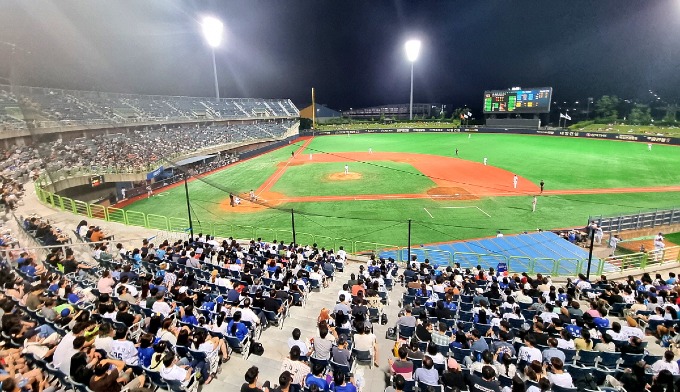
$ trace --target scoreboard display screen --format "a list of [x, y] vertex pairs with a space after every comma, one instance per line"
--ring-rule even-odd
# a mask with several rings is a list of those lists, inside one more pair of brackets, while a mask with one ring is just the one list
[[546, 113], [550, 111], [552, 91], [551, 87], [538, 88], [511, 90], [495, 90], [485, 91], [483, 113]]

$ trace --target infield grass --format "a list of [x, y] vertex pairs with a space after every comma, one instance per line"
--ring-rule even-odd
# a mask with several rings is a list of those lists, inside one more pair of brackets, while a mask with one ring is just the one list
[[[367, 194], [423, 193], [428, 189], [436, 185], [433, 181], [424, 176], [410, 164], [386, 161], [375, 161], [370, 164], [358, 162], [347, 162], [351, 173], [359, 175], [360, 179], [344, 180], [344, 163], [309, 163], [304, 165], [288, 167], [285, 173], [272, 189], [272, 191], [292, 196], [358, 195]], [[331, 179], [331, 175], [335, 175], [336, 179]]]

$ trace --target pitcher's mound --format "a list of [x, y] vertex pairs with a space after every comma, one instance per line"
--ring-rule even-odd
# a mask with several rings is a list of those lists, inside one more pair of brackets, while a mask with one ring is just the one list
[[475, 195], [470, 193], [465, 189], [457, 187], [436, 187], [428, 190], [427, 193], [429, 196], [436, 200], [475, 200], [480, 198]]
[[343, 172], [341, 173], [333, 173], [329, 175], [328, 175], [327, 179], [330, 181], [339, 181], [358, 180], [362, 178], [362, 174], [354, 172], [350, 172], [346, 174]]

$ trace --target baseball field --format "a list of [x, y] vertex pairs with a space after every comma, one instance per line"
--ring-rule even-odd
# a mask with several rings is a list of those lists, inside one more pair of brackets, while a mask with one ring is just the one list
[[[270, 240], [275, 236], [286, 241], [291, 241], [282, 231], [291, 230], [293, 210], [298, 243], [317, 242], [328, 245], [353, 242], [358, 249], [375, 247], [371, 243], [406, 246], [410, 219], [412, 244], [424, 244], [490, 236], [500, 230], [507, 234], [527, 231], [585, 225], [589, 215], [621, 214], [680, 206], [680, 147], [653, 145], [650, 151], [643, 143], [556, 137], [494, 134], [419, 133], [415, 134], [388, 134], [338, 135], [299, 139], [287, 146], [192, 180], [189, 185], [192, 216], [197, 232], [211, 225], [220, 233], [245, 238], [257, 235]], [[124, 209], [175, 218], [187, 218], [184, 186], [169, 186], [150, 199], [133, 200]], [[229, 193], [241, 199], [240, 204], [231, 207]], [[251, 189], [257, 195], [257, 201], [248, 200]], [[531, 211], [534, 197], [537, 209]], [[545, 183], [543, 193], [538, 184]], [[344, 239], [333, 243], [331, 238]]]

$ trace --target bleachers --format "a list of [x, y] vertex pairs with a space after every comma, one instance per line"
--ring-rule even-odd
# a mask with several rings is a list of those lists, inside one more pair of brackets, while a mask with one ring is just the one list
[[[151, 121], [164, 122], [175, 120], [228, 119], [226, 118], [242, 119], [279, 117], [292, 119], [299, 117], [299, 110], [288, 99], [247, 99], [223, 98], [218, 102], [211, 98], [172, 96], [156, 96], [121, 94], [16, 86], [11, 87], [0, 85], [0, 128], [22, 128], [26, 126], [22, 118], [13, 117], [5, 108], [9, 107], [36, 111], [38, 121], [33, 124], [40, 127], [44, 121], [54, 120], [58, 126], [71, 126], [80, 124], [105, 123], [117, 124], [124, 122]], [[51, 127], [55, 124], [48, 122]]]

